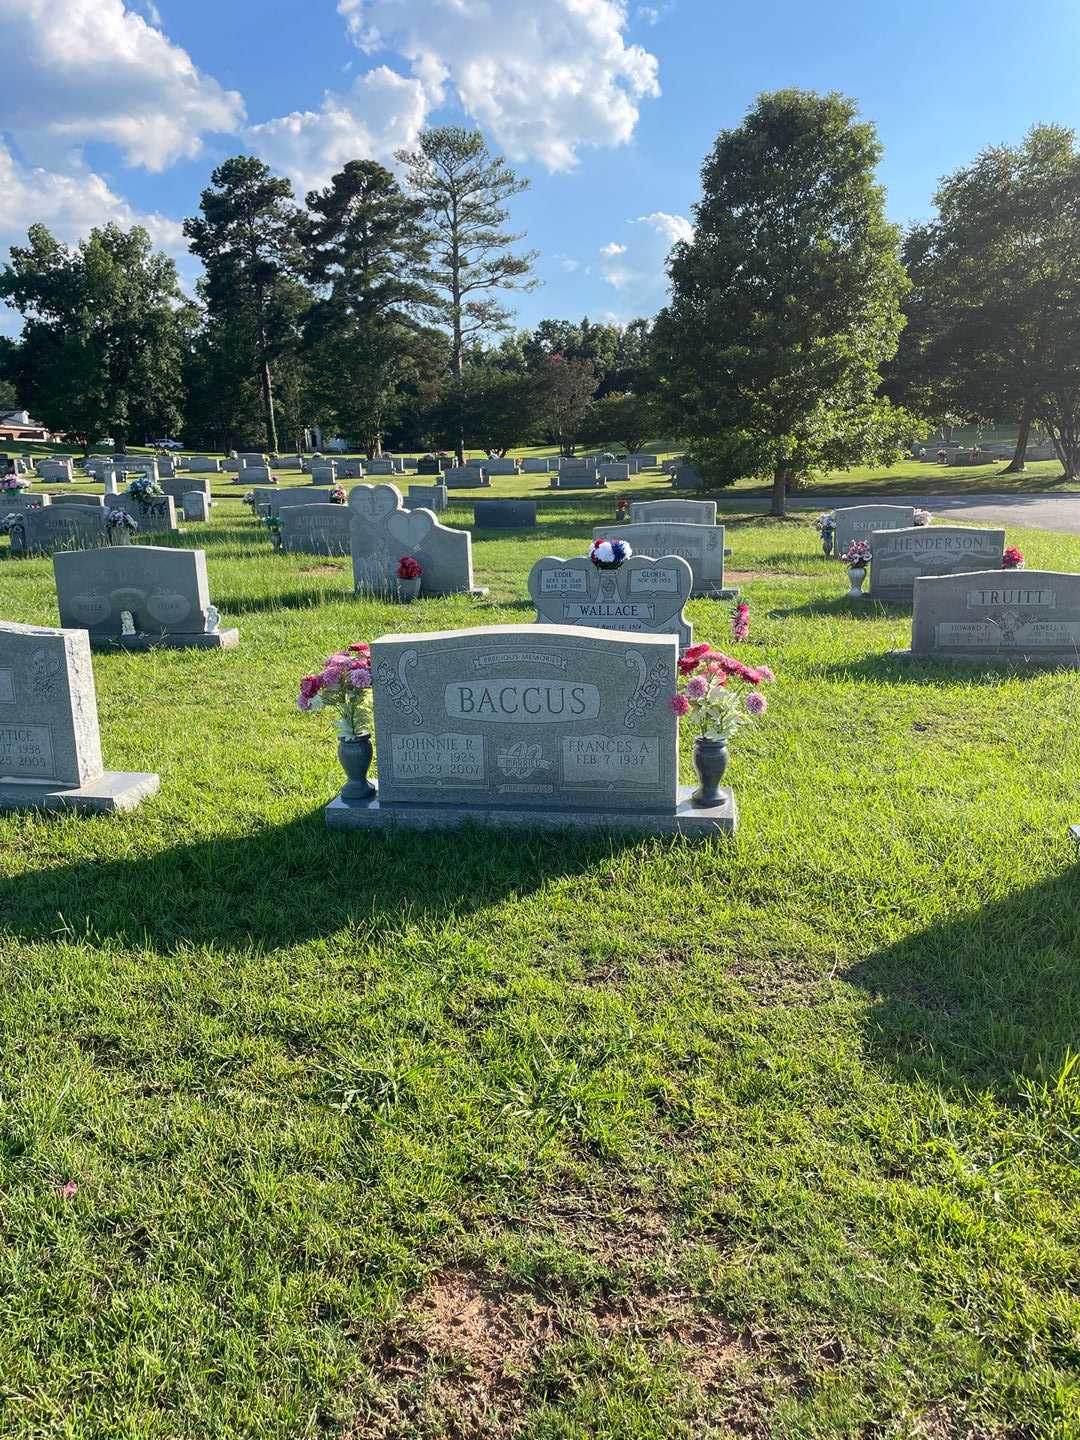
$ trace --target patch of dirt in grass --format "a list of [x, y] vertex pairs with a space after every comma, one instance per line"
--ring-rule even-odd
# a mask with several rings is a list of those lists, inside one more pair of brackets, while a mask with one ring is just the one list
[[737, 584], [753, 580], [771, 580], [778, 579], [796, 581], [810, 580], [816, 577], [810, 575], [777, 570], [733, 570], [725, 569], [724, 574], [725, 583]]
[[322, 564], [300, 568], [299, 574], [317, 575], [338, 574], [342, 573], [345, 567], [343, 565]]
[[565, 1242], [603, 1264], [648, 1261], [673, 1243], [666, 1216], [658, 1209], [634, 1200], [622, 1205], [597, 1206], [596, 1202], [584, 1196], [566, 1195], [552, 1201], [546, 1208], [554, 1229]]

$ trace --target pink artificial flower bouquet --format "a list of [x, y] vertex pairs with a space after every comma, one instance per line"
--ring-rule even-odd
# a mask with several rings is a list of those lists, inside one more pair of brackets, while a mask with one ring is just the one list
[[706, 740], [727, 741], [748, 718], [755, 718], [765, 713], [769, 705], [760, 687], [774, 682], [775, 676], [767, 666], [753, 667], [711, 648], [707, 642], [690, 646], [678, 661], [679, 687], [669, 702], [673, 713], [680, 718], [689, 715], [695, 732]]
[[301, 679], [297, 703], [302, 712], [317, 711], [327, 707], [339, 709], [341, 713], [337, 723], [338, 738], [348, 739], [368, 733], [370, 729], [371, 688], [372, 684], [370, 646], [359, 641], [330, 656], [320, 672], [307, 675]]

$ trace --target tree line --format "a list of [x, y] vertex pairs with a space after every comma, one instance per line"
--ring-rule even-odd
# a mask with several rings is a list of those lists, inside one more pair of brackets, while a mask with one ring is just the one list
[[774, 513], [783, 514], [786, 495], [813, 475], [854, 464], [888, 464], [932, 424], [1014, 421], [1021, 436], [1010, 468], [1019, 469], [1033, 426], [1049, 435], [1067, 477], [1080, 478], [1080, 161], [1072, 130], [1037, 125], [1019, 146], [994, 146], [938, 185], [934, 219], [902, 231], [886, 219], [877, 133], [845, 96], [787, 90], [761, 96], [740, 125], [721, 132], [705, 161], [692, 238], [675, 246], [668, 261], [671, 299], [655, 318], [620, 326], [547, 319], [530, 332], [513, 330], [506, 292], [532, 289], [534, 257], [510, 226], [510, 203], [526, 185], [474, 130], [446, 127], [425, 131], [412, 151], [398, 153], [402, 180], [371, 160], [354, 160], [297, 206], [290, 185], [253, 157], [237, 156], [217, 168], [184, 232], [205, 270], [193, 301], [181, 293], [175, 267], [140, 230], [104, 226], [71, 251], [36, 224], [0, 274], [0, 296], [24, 315], [23, 337], [0, 346], [0, 375], [50, 428], [91, 438], [182, 431], [187, 443], [217, 450], [251, 443], [295, 446], [314, 423], [372, 454], [383, 447], [505, 450], [539, 440], [572, 452], [577, 443], [616, 442], [633, 449], [661, 433], [687, 448], [715, 486], [749, 475], [772, 479]]

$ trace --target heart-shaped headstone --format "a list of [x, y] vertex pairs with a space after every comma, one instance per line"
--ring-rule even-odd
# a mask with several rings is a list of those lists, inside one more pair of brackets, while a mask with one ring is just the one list
[[430, 533], [435, 523], [435, 516], [426, 510], [409, 511], [403, 510], [390, 516], [386, 526], [388, 534], [394, 539], [410, 549], [419, 548]]
[[634, 555], [617, 569], [599, 570], [586, 556], [565, 560], [548, 556], [536, 562], [529, 576], [529, 592], [536, 605], [540, 623], [582, 625], [596, 628], [678, 634], [683, 647], [691, 643], [692, 633], [681, 612], [693, 585], [693, 573], [687, 561], [670, 555], [656, 559]]
[[402, 499], [401, 494], [395, 486], [386, 484], [376, 486], [360, 485], [355, 487], [349, 497], [349, 508], [360, 518], [374, 522], [384, 518], [401, 508]]

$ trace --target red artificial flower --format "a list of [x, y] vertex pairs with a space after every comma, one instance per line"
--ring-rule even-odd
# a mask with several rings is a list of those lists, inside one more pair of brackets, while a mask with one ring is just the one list
[[413, 579], [419, 577], [422, 573], [422, 568], [419, 562], [412, 556], [403, 556], [399, 561], [397, 569], [397, 577], [401, 579]]
[[322, 687], [322, 680], [321, 675], [312, 674], [302, 677], [300, 684], [300, 697], [305, 700], [309, 700], [315, 696]]

